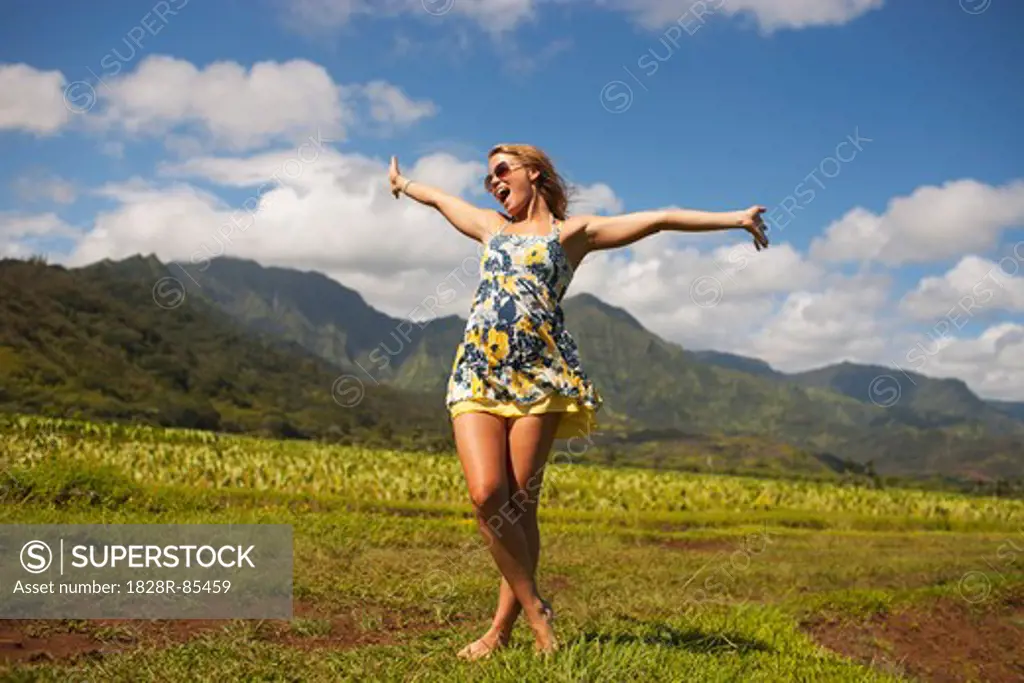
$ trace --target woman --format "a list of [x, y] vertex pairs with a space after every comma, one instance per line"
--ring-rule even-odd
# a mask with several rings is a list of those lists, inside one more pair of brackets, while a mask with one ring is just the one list
[[484, 244], [481, 279], [449, 380], [446, 403], [452, 417], [455, 440], [479, 526], [502, 576], [497, 610], [488, 632], [458, 652], [461, 658], [479, 659], [508, 643], [518, 614], [523, 611], [534, 634], [537, 652], [549, 653], [557, 649], [551, 606], [540, 596], [534, 579], [539, 553], [537, 506], [544, 465], [554, 439], [590, 434], [602, 399], [580, 366], [576, 345], [564, 326], [560, 302], [578, 266], [588, 252], [625, 246], [657, 232], [741, 229], [751, 233], [757, 251], [768, 245], [759, 205], [740, 211], [717, 213], [688, 210], [649, 211], [609, 217], [586, 215], [567, 217], [567, 187], [544, 152], [530, 145], [502, 144], [489, 151], [485, 187], [504, 211], [478, 208], [459, 198], [401, 176], [396, 159], [392, 157], [389, 174], [392, 192], [437, 209], [458, 231]]

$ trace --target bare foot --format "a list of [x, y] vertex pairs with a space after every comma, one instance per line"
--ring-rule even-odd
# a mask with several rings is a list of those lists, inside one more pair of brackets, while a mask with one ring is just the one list
[[539, 617], [535, 620], [530, 620], [530, 625], [534, 632], [535, 638], [535, 652], [539, 654], [548, 655], [557, 651], [559, 647], [552, 624], [555, 618], [554, 612], [551, 606], [547, 601], [541, 600], [542, 605]]
[[507, 645], [510, 640], [501, 633], [492, 629], [479, 639], [471, 643], [458, 652], [457, 656], [461, 659], [472, 661], [489, 657], [497, 650]]

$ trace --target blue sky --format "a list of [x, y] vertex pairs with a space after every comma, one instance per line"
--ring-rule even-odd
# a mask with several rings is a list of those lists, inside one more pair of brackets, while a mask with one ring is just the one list
[[[704, 17], [681, 0], [386, 0], [366, 6], [359, 0], [166, 2], [163, 22], [153, 11], [160, 3], [116, 0], [100, 4], [64, 4], [59, 11], [26, 0], [7, 4], [0, 32], [0, 85], [0, 217], [0, 235], [10, 256], [43, 250], [72, 265], [147, 249], [164, 258], [187, 259], [197, 246], [178, 243], [173, 229], [119, 238], [130, 218], [162, 225], [168, 211], [193, 227], [228, 212], [253, 193], [247, 180], [270, 154], [285, 154], [323, 125], [331, 130], [330, 157], [282, 191], [281, 214], [261, 211], [257, 230], [234, 239], [229, 251], [265, 262], [323, 270], [393, 315], [415, 304], [415, 295], [471, 248], [418, 209], [366, 200], [355, 188], [391, 155], [473, 199], [484, 151], [497, 141], [527, 141], [543, 147], [593, 202], [592, 210], [638, 210], [668, 206], [722, 210], [789, 201], [799, 206], [774, 230], [779, 257], [735, 271], [735, 238], [661, 236], [628, 252], [592, 258], [594, 267], [573, 286], [627, 308], [654, 331], [689, 347], [712, 347], [760, 356], [787, 370], [846, 359], [890, 365], [934, 329], [1001, 257], [1006, 269], [1019, 263], [1012, 249], [1021, 241], [1024, 92], [1019, 86], [1024, 47], [1013, 30], [1024, 18], [1024, 6], [1007, 0], [826, 0], [808, 14], [793, 0], [706, 0]], [[947, 350], [930, 357], [920, 372], [963, 377], [979, 393], [1024, 400], [1024, 369], [1009, 353], [1024, 349], [1024, 271], [996, 277], [999, 291], [971, 311]], [[328, 254], [305, 232], [306, 251], [281, 241], [280, 230], [312, 230], [307, 223], [330, 205], [344, 225], [380, 221], [377, 234], [352, 227]], [[343, 93], [336, 111], [309, 70], [282, 77], [294, 92], [275, 114], [274, 85], [248, 78], [255, 63], [279, 66], [293, 60], [323, 72]], [[73, 100], [88, 90], [66, 91], [77, 80], [95, 86], [96, 106], [69, 116], [54, 110], [54, 89]], [[215, 62], [234, 63], [242, 75], [232, 81], [176, 79], [185, 64], [202, 75]], [[407, 236], [426, 230], [443, 245], [425, 261]], [[352, 192], [301, 205], [323, 189], [320, 173]], [[690, 291], [701, 276], [713, 285], [713, 306]], [[854, 135], [865, 142], [841, 148], [846, 160], [836, 164], [837, 146]], [[387, 84], [388, 97], [359, 89], [373, 82]], [[169, 71], [141, 68], [159, 56]], [[235, 163], [230, 173], [211, 170], [227, 158]]]

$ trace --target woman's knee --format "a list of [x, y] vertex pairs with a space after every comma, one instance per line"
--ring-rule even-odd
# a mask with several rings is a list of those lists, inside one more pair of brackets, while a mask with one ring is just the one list
[[493, 480], [487, 479], [470, 483], [469, 492], [472, 505], [479, 513], [494, 514], [508, 499], [506, 488], [500, 480]]

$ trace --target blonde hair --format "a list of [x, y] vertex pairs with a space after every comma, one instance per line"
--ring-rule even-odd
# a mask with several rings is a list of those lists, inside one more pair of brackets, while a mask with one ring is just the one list
[[539, 176], [535, 182], [537, 188], [553, 215], [560, 220], [565, 220], [568, 208], [570, 191], [566, 182], [558, 173], [548, 155], [540, 149], [532, 145], [526, 144], [499, 144], [492, 147], [487, 156], [488, 160], [496, 154], [507, 154], [516, 158], [527, 167], [539, 172]]

